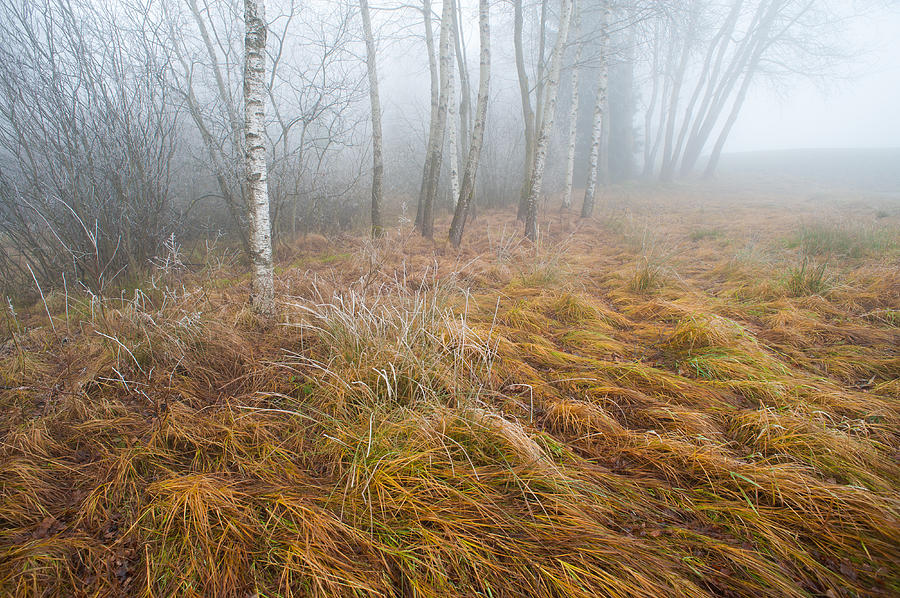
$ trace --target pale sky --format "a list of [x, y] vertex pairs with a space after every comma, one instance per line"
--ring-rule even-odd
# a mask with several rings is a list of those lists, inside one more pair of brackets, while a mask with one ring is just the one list
[[759, 87], [747, 101], [726, 146], [726, 151], [803, 148], [892, 147], [900, 147], [900, 2], [894, 2], [892, 6], [860, 21], [852, 30], [850, 39], [868, 49], [850, 69], [861, 74], [855, 80], [837, 82], [831, 90], [822, 90], [808, 82], [799, 82], [788, 88], [777, 91], [767, 86]]

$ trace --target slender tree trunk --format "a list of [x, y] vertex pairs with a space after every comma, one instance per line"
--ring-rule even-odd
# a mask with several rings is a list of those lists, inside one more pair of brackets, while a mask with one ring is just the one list
[[[536, 90], [535, 130], [539, 131], [541, 127], [541, 119], [543, 115], [544, 90], [546, 82], [545, 79], [545, 65], [546, 26], [548, 7], [548, 0], [541, 0], [541, 9], [539, 25], [539, 33], [538, 54], [536, 78], [535, 79]], [[529, 157], [533, 160], [533, 156]]]
[[[209, 127], [204, 118], [191, 81], [192, 66], [181, 51], [178, 42], [172, 45], [175, 55], [185, 72], [186, 88], [183, 93], [191, 116], [200, 131], [211, 160], [217, 169], [216, 178], [230, 215], [240, 234], [242, 244], [246, 254], [250, 255], [249, 233], [242, 220], [247, 204], [246, 173], [243, 172], [243, 162], [236, 169], [230, 166], [231, 160], [225, 153], [224, 147], [213, 140]], [[234, 156], [240, 162], [243, 146], [243, 133], [233, 98], [225, 85], [218, 58], [213, 47], [206, 25], [195, 0], [189, 0], [189, 7], [200, 32], [210, 61], [220, 98], [226, 109], [228, 124], [232, 137]], [[240, 197], [236, 197], [228, 182], [236, 174]]]
[[563, 208], [567, 210], [571, 207], [574, 174], [575, 152], [577, 137], [577, 122], [579, 98], [579, 66], [583, 47], [579, 38], [580, 32], [580, 17], [577, 0], [573, 1], [574, 34], [576, 47], [571, 76], [571, 88], [569, 122], [566, 175], [563, 202]]
[[530, 241], [535, 241], [537, 236], [537, 212], [538, 202], [542, 189], [543, 177], [549, 143], [553, 125], [561, 67], [562, 57], [567, 39], [572, 16], [572, 0], [561, 0], [560, 23], [556, 42], [551, 54], [549, 74], [547, 83], [545, 100], [539, 120], [541, 126], [535, 149], [535, 157], [525, 224], [525, 235]]
[[599, 149], [599, 157], [598, 182], [603, 185], [609, 184], [610, 180], [610, 134], [611, 130], [610, 126], [612, 117], [610, 107], [608, 88], [608, 73], [607, 76], [607, 91], [604, 95], [603, 117], [601, 124], [601, 141]]
[[437, 60], [435, 56], [432, 25], [432, 7], [431, 0], [423, 0], [423, 17], [425, 28], [425, 39], [429, 65], [431, 101], [430, 106], [429, 131], [426, 143], [425, 160], [423, 166], [423, 172], [417, 204], [415, 227], [421, 231], [422, 218], [425, 198], [430, 169], [429, 158], [432, 154], [433, 134], [436, 123], [439, 100], [439, 78]]
[[652, 133], [653, 117], [659, 93], [659, 81], [660, 77], [659, 68], [659, 58], [661, 41], [660, 38], [660, 21], [657, 19], [654, 26], [653, 45], [653, 54], [651, 70], [651, 93], [649, 101], [644, 117], [644, 125], [643, 129], [644, 143], [644, 155], [642, 177], [649, 177], [652, 172]]
[[657, 156], [661, 147], [667, 120], [670, 115], [667, 109], [667, 103], [666, 99], [669, 95], [669, 90], [672, 83], [672, 73], [674, 69], [675, 51], [674, 37], [666, 46], [665, 52], [666, 56], [666, 64], [661, 74], [662, 78], [662, 85], [658, 113], [658, 120], [653, 137], [652, 145], [644, 173], [648, 178], [652, 177], [656, 168], [657, 160]]
[[372, 126], [373, 160], [373, 172], [371, 196], [371, 233], [373, 237], [381, 237], [384, 231], [381, 211], [383, 191], [383, 143], [379, 92], [376, 59], [376, 49], [371, 24], [368, 0], [360, 0], [360, 4], [367, 55], [367, 69], [371, 110]]
[[608, 0], [604, 0], [603, 7], [601, 29], [601, 63], [598, 81], [593, 117], [593, 123], [589, 158], [588, 177], [581, 212], [581, 218], [587, 218], [592, 215], [596, 191], [604, 116], [607, 104], [606, 100], [608, 80], [608, 46], [609, 34], [608, 30], [611, 10]]
[[743, 39], [733, 53], [728, 67], [720, 79], [718, 74], [728, 43], [732, 41], [729, 35], [723, 40], [727, 45], [722, 47], [713, 70], [718, 83], [714, 86], [710, 86], [702, 102], [687, 142], [682, 160], [681, 170], [685, 175], [694, 168], [727, 102], [752, 56], [760, 28], [765, 28], [768, 21], [767, 14], [772, 15], [771, 11], [778, 0], [771, 2], [762, 1], [758, 5], [751, 23]]
[[722, 151], [732, 128], [737, 119], [741, 108], [746, 97], [753, 74], [753, 70], [747, 73], [727, 119], [718, 137], [704, 172], [704, 178], [713, 178], [720, 159]]
[[440, 71], [440, 80], [439, 101], [437, 119], [432, 125], [430, 152], [426, 162], [428, 167], [425, 185], [425, 195], [422, 213], [421, 230], [423, 236], [427, 238], [433, 238], [434, 206], [436, 200], [441, 169], [449, 99], [449, 73], [452, 68], [450, 49], [450, 42], [451, 22], [453, 18], [453, 0], [443, 0], [439, 47]]
[[490, 81], [490, 41], [489, 0], [479, 0], [480, 62], [479, 88], [476, 109], [475, 119], [465, 172], [461, 184], [460, 193], [449, 234], [449, 238], [454, 247], [459, 247], [471, 203], [483, 139], [489, 97]]
[[[464, 171], [468, 153], [468, 144], [471, 134], [471, 87], [469, 81], [468, 65], [463, 34], [461, 24], [461, 9], [458, 2], [454, 2], [454, 44], [459, 75], [460, 93], [459, 116], [459, 168], [460, 172]], [[454, 197], [455, 203], [459, 197]]]
[[[225, 166], [228, 162], [221, 150], [221, 146], [217, 145], [202, 116], [200, 106], [192, 87], [188, 84], [188, 88], [183, 94], [188, 111], [197, 127], [213, 167], [214, 174], [227, 209], [239, 232], [242, 245], [246, 255], [250, 256], [250, 241], [247, 229], [242, 225], [241, 220], [245, 207], [245, 203], [234, 196], [233, 188], [226, 176], [227, 170]], [[176, 46], [175, 52], [187, 72], [190, 67], [184, 62]], [[246, 181], [240, 181], [238, 186], [242, 189], [246, 187]]]
[[730, 112], [716, 142], [704, 173], [704, 178], [711, 178], [714, 174], [717, 167], [726, 141], [743, 105], [752, 80], [759, 66], [760, 61], [765, 51], [779, 36], [770, 37], [772, 26], [783, 4], [777, 1], [770, 6], [766, 17], [757, 33], [753, 53], [748, 63], [745, 75]]
[[[712, 78], [714, 72], [713, 61], [721, 42], [730, 40], [740, 12], [741, 0], [733, 3], [728, 15], [708, 47], [700, 74], [688, 103], [685, 108], [680, 131], [676, 142], [673, 148], [673, 153], [671, 161], [673, 167], [679, 162], [689, 128], [694, 118], [694, 109], [704, 88], [713, 86], [716, 81]], [[702, 111], [698, 111], [697, 118], [703, 117]]]
[[596, 191], [598, 177], [600, 149], [602, 138], [602, 125], [606, 92], [606, 85], [605, 76], [600, 72], [596, 100], [594, 106], [591, 145], [589, 154], [588, 173], [581, 213], [581, 218], [587, 218], [592, 215]]
[[200, 32], [210, 62], [220, 99], [225, 107], [235, 146], [235, 152], [239, 154], [241, 147], [241, 128], [237, 109], [231, 92], [226, 82], [211, 38], [208, 29], [199, 9], [196, 0], [188, 0], [188, 4]]
[[245, 103], [245, 155], [246, 163], [252, 268], [250, 302], [253, 309], [264, 316], [271, 317], [275, 314], [272, 248], [268, 198], [265, 135], [265, 108], [266, 94], [265, 83], [267, 26], [265, 21], [264, 0], [245, 0], [245, 65], [243, 82]]
[[[534, 82], [535, 110], [531, 111], [530, 105], [527, 109], [531, 119], [525, 121], [525, 142], [524, 174], [517, 214], [517, 220], [525, 221], [528, 209], [528, 200], [531, 194], [531, 185], [537, 145], [537, 139], [541, 126], [546, 85], [545, 70], [546, 27], [548, 7], [548, 0], [540, 0], [540, 12], [538, 36], [538, 52], [535, 78]], [[517, 54], [517, 62], [521, 62], [521, 67], [517, 64], [517, 69], [522, 68], [519, 76], [520, 88], [524, 80], [526, 93], [530, 93], [527, 76], [523, 77], [525, 72], [524, 59], [520, 61]], [[523, 17], [521, 4], [519, 7], [519, 19], [517, 41], [520, 47], [517, 51], [521, 54], [522, 21]]]
[[524, 17], [523, 12], [523, 0], [515, 0], [514, 7], [514, 39], [516, 67], [522, 107], [524, 127], [525, 144], [523, 160], [523, 174], [517, 216], [518, 220], [524, 220], [526, 210], [532, 171], [535, 139], [535, 114], [531, 105], [530, 92], [530, 83], [525, 66], [522, 34]]
[[635, 22], [640, 18], [633, 9], [626, 13], [628, 20], [633, 25], [628, 28], [625, 40], [624, 63], [621, 68], [622, 72], [621, 83], [624, 99], [622, 111], [622, 117], [625, 124], [621, 141], [621, 152], [622, 160], [619, 170], [615, 173], [619, 180], [629, 180], [633, 177], [634, 165], [634, 146], [635, 142], [634, 135], [634, 123], [637, 103], [635, 97], [635, 56], [637, 44]]
[[[458, 140], [458, 120], [456, 78], [452, 66], [448, 71], [448, 123], [447, 130], [448, 138], [450, 199], [453, 209], [458, 200], [459, 188], [459, 163]], [[454, 16], [451, 35], [456, 36], [456, 21]], [[451, 62], [455, 53], [455, 44], [450, 46]]]
[[660, 181], [667, 182], [673, 180], [675, 165], [674, 154], [675, 132], [679, 101], [692, 46], [694, 29], [696, 17], [696, 5], [692, 2], [692, 6], [687, 10], [691, 11], [688, 28], [684, 36], [682, 50], [678, 68], [674, 76], [671, 92], [667, 109], [668, 113], [665, 132], [665, 137], [660, 175]]

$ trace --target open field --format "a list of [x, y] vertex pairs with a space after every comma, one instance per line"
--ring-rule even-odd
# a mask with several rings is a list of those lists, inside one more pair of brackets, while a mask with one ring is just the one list
[[407, 228], [393, 229], [384, 241], [310, 236], [277, 248], [280, 324], [263, 329], [243, 306], [248, 288], [241, 267], [216, 254], [175, 255], [142, 286], [102, 301], [53, 293], [30, 308], [4, 306], [0, 359], [0, 594], [14, 596], [691, 596], [887, 596], [900, 594], [900, 201], [885, 195], [682, 187], [662, 192], [627, 186], [609, 193], [589, 223], [550, 211], [539, 244], [522, 242], [520, 227], [508, 213], [484, 213], [470, 226], [459, 254], [442, 241], [447, 221], [438, 222], [441, 242], [425, 242]]
[[804, 149], [743, 152], [722, 155], [721, 174], [728, 179], [742, 178], [757, 180], [773, 180], [789, 181], [794, 185], [802, 184], [806, 188], [817, 187], [824, 190], [851, 189], [873, 193], [893, 193], [895, 197], [900, 190], [900, 148], [850, 148], [844, 149]]

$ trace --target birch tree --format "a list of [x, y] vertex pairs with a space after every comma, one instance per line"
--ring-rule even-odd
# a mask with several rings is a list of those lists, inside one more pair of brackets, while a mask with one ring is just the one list
[[644, 113], [644, 152], [642, 177], [647, 178], [652, 175], [656, 145], [651, 135], [654, 116], [659, 95], [661, 74], [660, 63], [660, 58], [662, 42], [661, 18], [654, 20], [654, 30], [650, 41], [652, 49], [652, 57], [650, 70], [651, 86], [650, 98]]
[[535, 143], [535, 114], [531, 104], [531, 87], [525, 65], [523, 42], [523, 25], [524, 19], [523, 0], [514, 0], [514, 38], [515, 58], [524, 126], [525, 144], [523, 162], [523, 173], [517, 217], [522, 220], [525, 215], [533, 164], [533, 151]]
[[[694, 115], [694, 110], [704, 88], [708, 89], [706, 96], [699, 112], [699, 116], [703, 116], [704, 110], [710, 99], [709, 91], [717, 83], [722, 61], [730, 41], [734, 34], [735, 26], [740, 16], [743, 0], [734, 0], [728, 13], [712, 40], [708, 45], [703, 64], [700, 69], [700, 73], [682, 117], [682, 127], [670, 161], [673, 166], [680, 158], [682, 149]], [[667, 173], [670, 178], [671, 173]]]
[[490, 87], [490, 72], [491, 68], [489, 4], [488, 0], [479, 0], [479, 20], [480, 62], [479, 85], [476, 107], [475, 118], [465, 171], [460, 187], [460, 192], [449, 234], [449, 238], [454, 247], [459, 247], [466, 222], [474, 191], [475, 181], [483, 141]]
[[373, 168], [371, 198], [371, 233], [373, 237], [380, 237], [383, 233], [383, 226], [381, 210], [383, 191], [383, 141], [381, 119], [381, 112], [376, 61], [376, 49], [371, 24], [368, 0], [360, 0], [360, 5], [365, 41], [367, 57], [367, 70], [371, 111], [373, 156]]
[[[456, 78], [452, 66], [448, 73], [448, 127], [447, 132], [448, 138], [449, 178], [450, 206], [455, 208], [459, 193], [459, 162], [458, 139], [458, 120], [457, 99]], [[452, 35], [456, 37], [456, 21], [454, 16], [452, 27]], [[451, 55], [455, 55], [455, 43], [450, 48]]]
[[573, 188], [574, 169], [577, 134], [577, 123], [579, 99], [579, 68], [583, 47], [579, 38], [580, 32], [580, 17], [577, 0], [573, 4], [573, 11], [575, 46], [575, 52], [571, 76], [571, 89], [567, 151], [566, 174], [563, 201], [563, 208], [567, 210], [571, 207]]
[[265, 117], [266, 87], [265, 83], [267, 26], [265, 20], [265, 0], [245, 0], [245, 64], [243, 82], [245, 115], [244, 120], [244, 142], [248, 198], [251, 275], [250, 303], [252, 308], [265, 317], [273, 317], [275, 312], [272, 249], [267, 179]]
[[528, 239], [535, 241], [537, 236], [537, 207], [542, 188], [544, 171], [549, 143], [553, 125], [561, 67], [562, 57], [566, 42], [572, 14], [572, 0], [561, 0], [560, 23], [557, 39], [551, 54], [549, 74], [545, 90], [545, 99], [542, 103], [541, 113], [538, 117], [540, 124], [540, 132], [536, 141], [534, 163], [530, 185], [525, 225], [525, 234]]
[[[819, 78], [852, 53], [840, 39], [841, 27], [847, 21], [834, 6], [814, 0], [732, 0], [722, 3], [692, 0], [682, 12], [669, 12], [658, 23], [663, 30], [654, 41], [656, 50], [666, 56], [665, 67], [657, 71], [661, 61], [655, 53], [653, 72], [654, 87], [644, 126], [646, 147], [644, 173], [649, 176], [657, 165], [656, 149], [662, 149], [658, 178], [664, 181], [691, 174], [711, 142], [712, 146], [706, 174], [714, 172], [725, 143], [752, 85], [763, 76], [773, 79], [783, 76]], [[656, 100], [657, 76], [663, 80], [659, 117], [652, 118], [653, 104]]]
[[[655, 38], [655, 51], [661, 55], [654, 60], [654, 85], [652, 101], [645, 116], [645, 127], [644, 142], [648, 149], [645, 153], [643, 176], [648, 179], [653, 177], [659, 162], [658, 155], [661, 148], [665, 130], [665, 124], [669, 114], [667, 100], [671, 86], [677, 57], [677, 36], [671, 15], [665, 14], [660, 19]], [[659, 99], [659, 107], [655, 107], [657, 92]], [[665, 61], [660, 60], [664, 55]]]
[[440, 80], [438, 108], [435, 119], [431, 124], [425, 178], [423, 185], [424, 195], [420, 226], [422, 235], [427, 238], [433, 238], [434, 209], [442, 163], [442, 154], [446, 129], [449, 98], [449, 72], [453, 68], [450, 52], [450, 33], [452, 28], [453, 12], [453, 0], [444, 0], [442, 8], [440, 36], [439, 43], [439, 62]]
[[[770, 5], [766, 16], [756, 34], [755, 47], [748, 61], [743, 81], [738, 91], [730, 112], [715, 143], [704, 173], [705, 178], [712, 177], [717, 167], [725, 143], [744, 103], [751, 83], [759, 68], [760, 62], [765, 52], [775, 40], [779, 39], [779, 34], [772, 35], [771, 31], [774, 22], [783, 3], [776, 1]], [[683, 164], [683, 173], [689, 173], [694, 164], [686, 160]], [[704, 139], [698, 144], [705, 145]]]
[[609, 35], [609, 24], [611, 12], [611, 8], [608, 0], [604, 0], [602, 9], [601, 24], [601, 46], [600, 69], [593, 115], [590, 153], [589, 154], [588, 175], [580, 218], [587, 218], [592, 215], [597, 184], [604, 115], [607, 102]]
[[432, 0], [423, 0], [422, 7], [426, 49], [429, 66], [430, 82], [430, 111], [428, 136], [426, 140], [426, 147], [422, 178], [418, 197], [416, 217], [414, 226], [421, 231], [423, 211], [430, 169], [429, 157], [432, 153], [433, 135], [436, 122], [439, 103], [439, 76], [437, 59], [435, 55], [432, 22]]
[[679, 102], [681, 98], [681, 89], [684, 83], [690, 56], [696, 42], [695, 38], [699, 13], [699, 6], [698, 2], [692, 2], [687, 11], [687, 19], [686, 30], [683, 36], [680, 57], [674, 77], [667, 108], [668, 114], [666, 121], [662, 162], [659, 179], [664, 182], [668, 182], [672, 180], [674, 173], [676, 157], [675, 152], [675, 129]]
[[[459, 109], [459, 161], [458, 165], [459, 171], [464, 172], [468, 153], [468, 145], [471, 135], [471, 87], [469, 81], [469, 76], [465, 43], [461, 21], [461, 8], [458, 2], [454, 1], [453, 5], [454, 11], [454, 47], [459, 76], [459, 94], [460, 98]], [[454, 196], [454, 204], [459, 197]]]

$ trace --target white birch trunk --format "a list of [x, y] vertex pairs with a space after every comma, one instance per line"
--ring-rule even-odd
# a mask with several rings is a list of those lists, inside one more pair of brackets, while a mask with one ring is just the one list
[[[545, 87], [547, 82], [545, 78], [546, 63], [545, 58], [546, 30], [546, 26], [548, 7], [548, 0], [541, 0], [541, 8], [539, 24], [539, 41], [538, 46], [537, 69], [535, 80], [535, 94], [536, 98], [535, 123], [534, 127], [537, 132], [541, 130], [543, 114], [544, 116], [543, 104], [545, 100]], [[529, 158], [533, 164], [534, 158], [534, 153]], [[536, 145], [532, 147], [532, 152], [534, 152]]]
[[245, 65], [243, 82], [245, 106], [245, 154], [250, 232], [251, 282], [250, 302], [252, 308], [263, 316], [272, 317], [275, 313], [273, 269], [267, 174], [265, 135], [265, 112], [266, 90], [265, 83], [267, 27], [265, 21], [264, 0], [245, 0]]
[[533, 241], [537, 238], [537, 210], [538, 200], [542, 191], [542, 182], [548, 147], [552, 130], [557, 100], [557, 96], [563, 51], [565, 46], [571, 21], [572, 5], [572, 0], [561, 0], [560, 23], [557, 39], [551, 55], [549, 74], [546, 86], [546, 100], [543, 104], [542, 109], [543, 114], [537, 116], [540, 123], [540, 131], [536, 142], [534, 162], [526, 215], [525, 230], [526, 237]]
[[588, 174], [582, 208], [581, 217], [586, 218], [591, 216], [592, 212], [598, 177], [600, 148], [602, 137], [602, 121], [605, 102], [605, 82], [598, 84], [597, 97], [594, 108], [590, 151], [589, 155]]
[[607, 104], [606, 100], [608, 80], [608, 26], [611, 10], [608, 1], [604, 3], [601, 30], [601, 65], [598, 80], [597, 92], [593, 115], [593, 122], [589, 160], [588, 176], [582, 208], [581, 217], [586, 218], [591, 216], [593, 209], [598, 176], [600, 152], [602, 139], [604, 112]]
[[515, 58], [523, 117], [525, 142], [523, 161], [523, 174], [517, 213], [517, 219], [524, 220], [527, 209], [527, 202], [532, 172], [535, 137], [535, 114], [531, 105], [531, 87], [525, 65], [524, 53], [522, 37], [524, 22], [524, 15], [523, 0], [514, 0], [514, 40]]
[[583, 47], [578, 38], [580, 31], [580, 20], [576, 1], [573, 7], [574, 30], [576, 47], [571, 77], [571, 101], [569, 117], [569, 127], [565, 184], [563, 200], [563, 208], [567, 210], [571, 207], [573, 188], [575, 153], [577, 134], [577, 123], [579, 99], [579, 65]]
[[434, 218], [433, 213], [436, 198], [442, 163], [442, 155], [447, 119], [449, 93], [449, 73], [453, 68], [450, 52], [450, 34], [453, 15], [453, 0], [444, 0], [442, 10], [439, 44], [440, 80], [438, 112], [437, 110], [436, 121], [432, 122], [429, 152], [426, 162], [429, 168], [426, 172], [425, 195], [422, 213], [421, 226], [422, 235], [427, 238], [432, 238]]
[[467, 159], [466, 167], [460, 188], [460, 193], [449, 234], [449, 238], [454, 247], [459, 247], [471, 203], [483, 139], [489, 98], [490, 78], [490, 39], [489, 0], [479, 0], [480, 62], [480, 76], [473, 131]]
[[[450, 192], [451, 204], [454, 209], [458, 200], [460, 182], [459, 179], [459, 158], [457, 132], [458, 125], [456, 80], [454, 69], [450, 68], [448, 75], [448, 93], [449, 97], [448, 112], [448, 137], [449, 171]], [[455, 54], [454, 43], [450, 48], [451, 56]], [[455, 20], [454, 18], [453, 35], [455, 35]]]
[[371, 199], [371, 231], [373, 237], [380, 237], [383, 233], [383, 225], [381, 211], [383, 188], [383, 144], [380, 103], [376, 59], [376, 50], [372, 32], [368, 0], [360, 0], [360, 4], [367, 54], [367, 69], [371, 110], [373, 153], [373, 173]]
[[[459, 94], [460, 98], [459, 111], [459, 173], [464, 172], [468, 153], [468, 146], [471, 136], [471, 91], [466, 56], [465, 41], [462, 30], [461, 19], [461, 9], [458, 2], [454, 2], [454, 46], [459, 76]], [[454, 202], [459, 199], [455, 197]]]
[[428, 56], [430, 79], [430, 112], [428, 137], [426, 141], [425, 159], [423, 166], [423, 172], [417, 204], [415, 224], [416, 229], [421, 230], [423, 211], [429, 176], [430, 168], [429, 158], [432, 154], [439, 98], [438, 68], [434, 50], [434, 45], [432, 23], [432, 5], [431, 0], [423, 0], [423, 16], [425, 28], [425, 35], [426, 49]]

